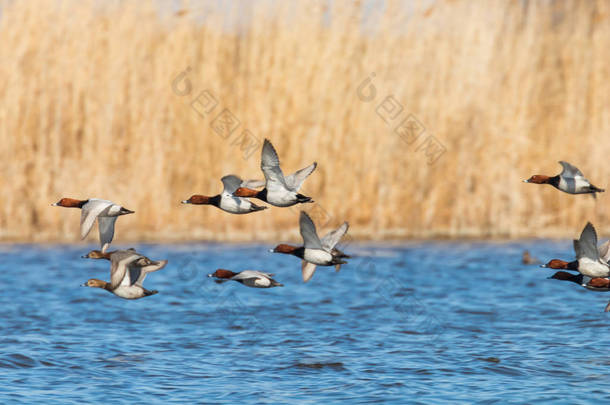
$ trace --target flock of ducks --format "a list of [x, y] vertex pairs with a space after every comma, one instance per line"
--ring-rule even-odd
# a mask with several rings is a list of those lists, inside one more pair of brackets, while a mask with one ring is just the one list
[[[167, 260], [152, 260], [133, 249], [107, 251], [114, 235], [114, 229], [117, 218], [135, 212], [110, 201], [94, 198], [83, 200], [62, 197], [54, 206], [81, 209], [80, 234], [82, 239], [88, 235], [97, 218], [101, 250], [94, 250], [82, 257], [92, 259], [104, 259], [110, 261], [110, 282], [90, 278], [83, 286], [103, 289], [125, 299], [136, 299], [156, 294], [156, 290], [148, 290], [142, 285], [148, 273], [163, 269], [168, 264]], [[213, 196], [193, 195], [181, 203], [197, 205], [213, 205], [230, 214], [246, 214], [263, 210], [269, 207], [256, 205], [248, 198], [255, 198], [276, 207], [289, 207], [297, 204], [314, 202], [311, 198], [299, 193], [299, 189], [308, 176], [317, 168], [316, 162], [288, 176], [283, 174], [277, 152], [269, 140], [264, 140], [261, 157], [261, 167], [265, 180], [243, 180], [234, 174], [222, 177], [223, 189], [221, 193]], [[578, 240], [574, 240], [575, 260], [569, 262], [558, 259], [551, 260], [540, 267], [560, 270], [548, 278], [572, 282], [592, 291], [610, 291], [610, 240], [598, 247], [597, 234], [593, 225], [588, 222]], [[303, 246], [280, 244], [269, 252], [291, 255], [301, 259], [302, 276], [305, 283], [310, 280], [318, 266], [334, 266], [337, 272], [350, 256], [335, 247], [349, 230], [347, 222], [320, 238], [313, 221], [306, 212], [301, 211], [299, 218], [300, 233], [303, 240]], [[591, 184], [577, 167], [560, 160], [563, 171], [556, 176], [534, 175], [523, 182], [537, 184], [548, 184], [566, 193], [573, 194], [590, 194], [594, 197], [605, 190]], [[225, 269], [218, 269], [207, 277], [214, 277], [219, 284], [232, 280], [249, 287], [260, 288], [280, 287], [284, 285], [273, 279], [274, 274], [253, 270], [237, 272]], [[527, 251], [523, 259], [525, 263], [533, 263]], [[604, 311], [610, 311], [610, 301]]]
[[[610, 240], [598, 247], [598, 238], [594, 226], [588, 221], [582, 232], [579, 239], [573, 241], [575, 260], [569, 262], [558, 259], [553, 259], [540, 267], [560, 270], [548, 278], [573, 282], [589, 290], [596, 291], [610, 291]], [[562, 172], [557, 176], [535, 175], [523, 182], [538, 184], [549, 184], [562, 191], [571, 194], [590, 194], [595, 198], [597, 193], [606, 191], [591, 184], [577, 167], [563, 161], [559, 161], [563, 168]], [[523, 259], [524, 263], [532, 261], [528, 253]], [[610, 311], [610, 301], [605, 308], [606, 313]], [[577, 272], [572, 273], [567, 271]]]
[[[120, 216], [135, 213], [133, 211], [107, 200], [92, 198], [84, 200], [69, 198], [62, 198], [52, 206], [81, 209], [80, 235], [83, 240], [90, 232], [97, 218], [101, 250], [93, 250], [82, 258], [110, 260], [110, 282], [97, 279], [89, 279], [83, 286], [103, 289], [125, 299], [137, 299], [155, 294], [159, 291], [144, 288], [143, 283], [147, 274], [164, 268], [168, 264], [167, 260], [154, 261], [133, 249], [107, 251], [113, 239], [116, 220]], [[266, 138], [262, 146], [261, 167], [265, 180], [244, 180], [234, 175], [227, 175], [221, 179], [224, 188], [221, 193], [214, 196], [194, 195], [181, 203], [197, 205], [213, 205], [226, 212], [233, 214], [246, 214], [263, 210], [268, 207], [255, 204], [247, 198], [255, 198], [277, 207], [288, 207], [302, 203], [313, 203], [313, 199], [298, 192], [305, 179], [317, 168], [316, 162], [286, 177], [282, 172], [278, 155], [270, 141]], [[335, 247], [347, 232], [350, 225], [346, 222], [320, 239], [313, 221], [306, 212], [301, 211], [299, 218], [300, 233], [303, 239], [303, 246], [295, 246], [284, 244], [277, 245], [271, 252], [292, 255], [302, 259], [302, 278], [306, 282], [312, 278], [317, 266], [334, 266], [337, 272], [349, 256]], [[225, 269], [217, 269], [214, 273], [208, 275], [220, 283], [232, 280], [249, 287], [260, 288], [278, 287], [283, 285], [272, 278], [274, 274], [253, 270], [235, 272]]]

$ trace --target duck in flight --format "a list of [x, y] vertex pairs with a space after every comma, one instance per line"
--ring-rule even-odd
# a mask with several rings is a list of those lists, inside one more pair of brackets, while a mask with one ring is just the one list
[[563, 281], [569, 281], [577, 284], [583, 287], [593, 291], [598, 291], [605, 292], [610, 291], [610, 279], [606, 278], [592, 278], [585, 276], [581, 274], [574, 274], [563, 271], [558, 271], [548, 278], [551, 279], [555, 279]]
[[245, 214], [266, 209], [266, 206], [258, 206], [246, 198], [239, 197], [232, 195], [239, 187], [256, 188], [264, 186], [266, 182], [259, 180], [252, 180], [242, 181], [242, 179], [234, 175], [228, 175], [221, 178], [224, 187], [222, 192], [214, 196], [193, 195], [187, 200], [182, 201], [183, 204], [205, 205], [213, 205], [226, 212], [234, 214]]
[[[559, 259], [551, 259], [548, 263], [540, 265], [540, 267], [545, 268], [549, 268], [559, 270], [564, 270], [579, 271], [579, 262], [580, 261], [576, 260], [569, 262]], [[598, 251], [599, 256], [603, 262], [610, 263], [610, 239], [599, 246]]]
[[581, 234], [579, 239], [573, 241], [576, 260], [569, 262], [558, 259], [553, 259], [540, 267], [562, 270], [569, 270], [576, 271], [587, 277], [594, 278], [604, 278], [610, 276], [610, 266], [608, 262], [610, 259], [610, 241], [607, 241], [597, 248], [597, 234], [593, 225], [589, 221], [586, 225]]
[[314, 202], [311, 198], [297, 192], [302, 184], [309, 175], [314, 171], [317, 166], [316, 162], [288, 176], [285, 177], [280, 167], [280, 161], [277, 152], [269, 140], [265, 138], [262, 150], [261, 161], [261, 166], [265, 179], [265, 188], [259, 191], [246, 187], [240, 187], [232, 194], [237, 197], [247, 197], [256, 198], [275, 206], [282, 207], [288, 207], [300, 203]]
[[208, 277], [215, 277], [217, 283], [222, 283], [231, 280], [238, 282], [246, 286], [256, 288], [263, 288], [280, 287], [284, 284], [279, 283], [272, 278], [274, 274], [251, 270], [245, 270], [237, 273], [226, 269], [218, 269], [213, 273], [208, 275]]
[[562, 191], [571, 194], [592, 194], [595, 198], [597, 193], [606, 191], [593, 185], [587, 180], [579, 169], [567, 162], [563, 161], [559, 161], [559, 163], [563, 169], [561, 173], [553, 177], [545, 175], [534, 175], [523, 181], [527, 183], [540, 184], [549, 184]]
[[576, 256], [578, 272], [586, 276], [593, 278], [604, 278], [610, 276], [610, 266], [603, 256], [603, 250], [600, 255], [600, 250], [597, 246], [597, 242], [598, 240], [596, 231], [593, 225], [589, 221], [583, 230], [579, 239], [573, 241], [574, 249]]
[[165, 267], [168, 262], [168, 260], [154, 261], [138, 253], [132, 249], [109, 252], [104, 252], [96, 250], [90, 252], [83, 258], [100, 259], [105, 259], [111, 261], [110, 278], [110, 282], [97, 279], [89, 279], [83, 286], [95, 288], [101, 288], [112, 293], [117, 296], [126, 299], [137, 299], [159, 293], [155, 290], [151, 291], [144, 288], [143, 283], [148, 273], [160, 270]]
[[105, 252], [113, 239], [115, 223], [118, 217], [122, 215], [132, 214], [134, 212], [110, 201], [95, 198], [84, 200], [80, 200], [69, 198], [63, 198], [51, 205], [70, 208], [81, 208], [80, 232], [82, 240], [90, 233], [96, 218], [98, 222], [99, 236], [102, 252]]
[[299, 220], [300, 228], [300, 232], [304, 242], [304, 246], [298, 247], [285, 244], [279, 244], [270, 252], [293, 255], [302, 259], [302, 275], [304, 282], [308, 282], [312, 278], [317, 266], [335, 266], [337, 272], [342, 264], [348, 263], [342, 259], [350, 257], [335, 247], [347, 232], [349, 225], [346, 221], [338, 228], [330, 232], [321, 239], [318, 236], [315, 225], [307, 213], [301, 211]]
[[[559, 271], [552, 275], [549, 279], [555, 279], [565, 281], [569, 281], [577, 284], [591, 291], [606, 292], [610, 291], [610, 279], [606, 278], [592, 278], [585, 276], [581, 274], [573, 274], [563, 271]], [[610, 303], [609, 301], [604, 310], [604, 312], [610, 312]]]

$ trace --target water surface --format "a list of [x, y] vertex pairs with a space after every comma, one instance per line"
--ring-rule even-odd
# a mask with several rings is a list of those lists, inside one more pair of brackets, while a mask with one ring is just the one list
[[[153, 259], [169, 258], [168, 267], [147, 277], [146, 287], [159, 290], [157, 295], [134, 301], [123, 300], [105, 291], [78, 286], [91, 277], [109, 280], [108, 262], [79, 259], [91, 246], [3, 245], [0, 304], [0, 403], [48, 403], [79, 404], [83, 402], [160, 403], [271, 403], [372, 402], [469, 403], [476, 400], [487, 403], [545, 403], [610, 401], [608, 369], [610, 362], [607, 339], [610, 315], [602, 312], [610, 294], [590, 292], [574, 284], [546, 279], [553, 272], [519, 263], [525, 247], [541, 259], [572, 257], [570, 242], [525, 241], [520, 243], [435, 243], [380, 245], [351, 245], [346, 249], [356, 257], [338, 273], [328, 268], [319, 269], [309, 284], [300, 282], [300, 262], [293, 257], [267, 253], [268, 245], [234, 245], [200, 244], [135, 246]], [[252, 289], [233, 282], [218, 285], [205, 275], [220, 267], [236, 270], [259, 269], [275, 273], [284, 288]]]

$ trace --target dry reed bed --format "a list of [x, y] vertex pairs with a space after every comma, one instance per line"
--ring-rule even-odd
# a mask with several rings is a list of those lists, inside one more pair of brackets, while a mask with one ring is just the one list
[[[310, 1], [285, 2], [272, 12], [261, 3], [238, 2], [233, 11], [249, 22], [238, 29], [225, 26], [228, 10], [184, 4], [177, 12], [157, 9], [152, 3], [128, 1], [102, 6], [103, 1], [55, 1], [3, 2], [0, 20], [0, 183], [0, 240], [76, 241], [78, 232], [78, 212], [48, 206], [62, 196], [108, 198], [137, 212], [118, 221], [117, 240], [264, 240], [297, 237], [297, 209], [274, 208], [246, 216], [232, 216], [211, 207], [182, 206], [179, 201], [195, 193], [211, 195], [221, 190], [220, 176], [229, 173], [260, 178], [259, 151], [246, 157], [239, 140], [244, 129], [255, 139], [271, 138], [288, 172], [318, 160], [319, 168], [304, 186], [318, 204], [305, 206], [329, 227], [349, 219], [356, 238], [501, 237], [547, 236], [574, 237], [588, 218], [608, 232], [608, 192], [597, 199], [561, 194], [551, 188], [520, 183], [532, 173], [558, 173], [557, 159], [576, 163], [597, 186], [610, 188], [610, 81], [610, 6], [604, 1], [531, 2], [495, 1], [484, 7], [469, 1], [437, 1], [427, 8], [414, 5], [407, 13], [397, 0], [380, 11], [363, 11], [357, 3], [334, 2], [335, 8], [312, 7]], [[433, 165], [418, 143], [409, 144], [393, 131], [399, 121], [411, 113], [447, 150]], [[213, 119], [226, 107], [241, 123], [226, 139], [213, 131]], [[376, 113], [385, 96], [393, 96], [405, 110], [388, 124]], [[190, 104], [205, 90], [219, 102], [213, 111], [202, 116]], [[371, 86], [360, 87], [368, 77], [377, 92], [370, 102]], [[188, 67], [187, 79], [172, 81]], [[375, 23], [362, 27], [362, 15]]]

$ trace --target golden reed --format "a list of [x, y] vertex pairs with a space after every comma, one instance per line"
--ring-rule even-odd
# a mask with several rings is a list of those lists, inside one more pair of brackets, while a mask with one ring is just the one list
[[384, 10], [365, 10], [356, 2], [317, 2], [307, 1], [281, 2], [271, 11], [261, 2], [237, 1], [233, 10], [214, 8], [215, 2], [186, 2], [178, 8], [137, 1], [111, 2], [70, 0], [2, 1], [0, 21], [0, 171], [0, 239], [6, 241], [77, 241], [79, 212], [49, 207], [61, 197], [110, 199], [137, 212], [118, 221], [117, 240], [276, 240], [297, 237], [298, 209], [274, 208], [243, 216], [230, 215], [214, 208], [179, 204], [193, 193], [213, 195], [221, 190], [220, 177], [231, 172], [247, 178], [259, 177], [260, 142], [267, 136], [275, 144], [287, 173], [316, 161], [320, 166], [306, 182], [304, 192], [317, 202], [303, 206], [328, 228], [348, 219], [354, 238], [376, 239], [397, 238], [576, 236], [588, 219], [607, 232], [610, 191], [597, 198], [565, 195], [552, 188], [521, 183], [534, 173], [554, 174], [559, 171], [558, 159], [574, 163], [597, 187], [610, 188], [610, 7], [607, 1], [494, 1], [484, 4], [463, 0], [408, 3], [387, 0]]

